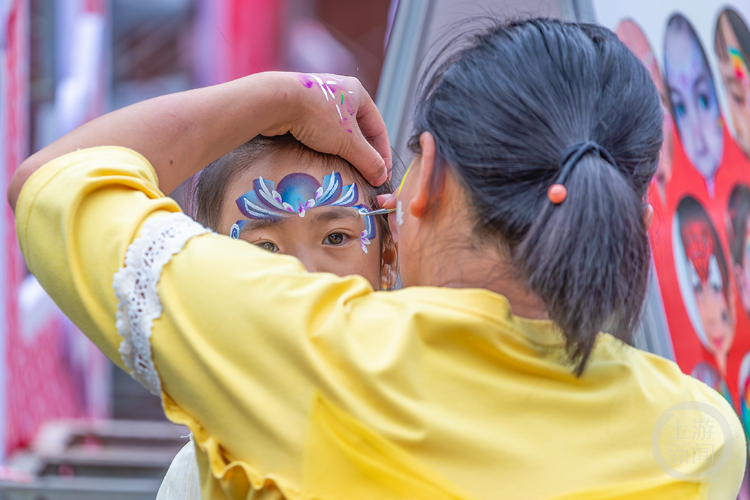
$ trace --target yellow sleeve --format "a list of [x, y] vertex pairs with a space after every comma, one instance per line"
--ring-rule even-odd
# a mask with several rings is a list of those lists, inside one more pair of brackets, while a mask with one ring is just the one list
[[[189, 425], [202, 449], [208, 450], [214, 475], [221, 477], [231, 468], [230, 459], [240, 459], [253, 465], [244, 471], [253, 482], [290, 480], [299, 485], [306, 428], [316, 395], [320, 393], [335, 401], [350, 400], [361, 391], [343, 360], [350, 354], [337, 339], [342, 334], [352, 335], [352, 324], [376, 325], [389, 315], [376, 307], [364, 306], [361, 299], [374, 297], [369, 283], [361, 277], [341, 278], [325, 273], [308, 274], [297, 259], [268, 252], [243, 242], [211, 233], [179, 211], [178, 205], [158, 191], [156, 174], [145, 158], [124, 148], [102, 147], [71, 153], [45, 165], [26, 182], [17, 205], [17, 232], [29, 268], [60, 307], [115, 363], [127, 370], [153, 392], [161, 395], [169, 419]], [[272, 471], [280, 477], [261, 477], [254, 471]]]
[[30, 177], [22, 189], [16, 208], [16, 227], [20, 247], [29, 269], [59, 306], [96, 344], [112, 361], [124, 367], [117, 350], [121, 340], [115, 326], [116, 299], [112, 289], [112, 277], [122, 264], [128, 246], [135, 237], [142, 222], [149, 216], [179, 211], [179, 205], [158, 191], [156, 175], [149, 163], [141, 155], [123, 148], [106, 147], [78, 151], [56, 159], [42, 167]]

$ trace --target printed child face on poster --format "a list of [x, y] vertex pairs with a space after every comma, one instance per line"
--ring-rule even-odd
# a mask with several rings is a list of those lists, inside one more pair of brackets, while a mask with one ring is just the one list
[[739, 14], [731, 9], [726, 9], [720, 15], [717, 23], [714, 43], [721, 79], [726, 93], [729, 112], [735, 132], [736, 141], [746, 155], [750, 157], [750, 83], [747, 63], [750, 52], [750, 32]]
[[750, 188], [744, 184], [739, 184], [732, 191], [727, 210], [730, 224], [729, 228], [729, 243], [731, 259], [741, 305], [746, 314], [750, 315]]
[[649, 71], [661, 98], [664, 115], [664, 140], [660, 154], [659, 163], [653, 181], [656, 193], [661, 204], [666, 203], [666, 185], [671, 180], [673, 169], [674, 139], [674, 123], [670, 110], [669, 95], [656, 58], [652, 49], [646, 37], [640, 27], [633, 20], [627, 19], [619, 24], [616, 30], [618, 36], [642, 62]]
[[681, 200], [673, 220], [673, 243], [675, 268], [682, 298], [694, 330], [706, 350], [712, 354], [721, 374], [725, 375], [728, 354], [734, 340], [735, 326], [727, 268], [719, 238], [706, 211], [697, 200], [688, 196]]
[[[654, 334], [670, 337], [675, 360], [684, 372], [706, 383], [725, 397], [739, 413], [746, 432], [750, 436], [750, 31], [746, 22], [750, 17], [750, 0], [704, 0], [693, 2], [678, 0], [593, 0], [597, 21], [614, 31], [648, 69], [665, 106], [664, 139], [659, 165], [648, 195], [656, 213], [650, 233], [655, 274], [661, 294], [661, 304], [650, 304], [650, 310], [662, 311], [669, 331]], [[749, 498], [750, 484], [744, 484], [740, 497]]]
[[705, 178], [710, 194], [713, 190], [714, 177], [722, 159], [724, 146], [722, 132], [722, 125], [714, 82], [705, 53], [693, 28], [684, 16], [675, 13], [668, 22], [664, 40], [664, 66], [672, 113], [685, 153], [695, 168]]

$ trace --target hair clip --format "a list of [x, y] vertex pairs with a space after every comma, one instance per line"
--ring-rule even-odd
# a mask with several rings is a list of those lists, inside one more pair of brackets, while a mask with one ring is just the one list
[[563, 202], [566, 198], [567, 194], [567, 190], [564, 185], [556, 183], [551, 185], [549, 189], [547, 194], [549, 199], [552, 203], [557, 205]]

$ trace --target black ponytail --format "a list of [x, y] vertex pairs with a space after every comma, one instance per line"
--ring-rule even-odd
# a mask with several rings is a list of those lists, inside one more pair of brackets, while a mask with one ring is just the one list
[[[647, 70], [610, 30], [597, 26], [542, 19], [494, 23], [491, 27], [466, 39], [454, 40], [427, 72], [415, 118], [415, 132], [409, 144], [418, 153], [418, 135], [427, 130], [435, 136], [438, 158], [437, 169], [450, 168], [468, 189], [475, 204], [477, 237], [499, 239], [510, 248], [516, 268], [530, 290], [546, 304], [550, 318], [563, 330], [577, 374], [582, 373], [599, 331], [607, 330], [629, 343], [639, 320], [647, 286], [651, 250], [642, 217], [647, 186], [656, 170], [663, 134], [661, 100]], [[567, 198], [559, 205], [552, 204], [546, 194], [550, 186], [561, 181], [567, 189]], [[597, 147], [587, 147], [571, 166], [562, 161], [571, 147], [591, 142]]]

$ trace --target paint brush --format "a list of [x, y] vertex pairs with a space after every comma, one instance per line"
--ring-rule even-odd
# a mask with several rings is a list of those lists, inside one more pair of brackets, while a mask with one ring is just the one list
[[380, 209], [369, 211], [362, 209], [358, 210], [358, 213], [363, 216], [381, 215], [385, 215], [396, 211], [396, 209], [394, 208], [382, 208], [384, 209]]

